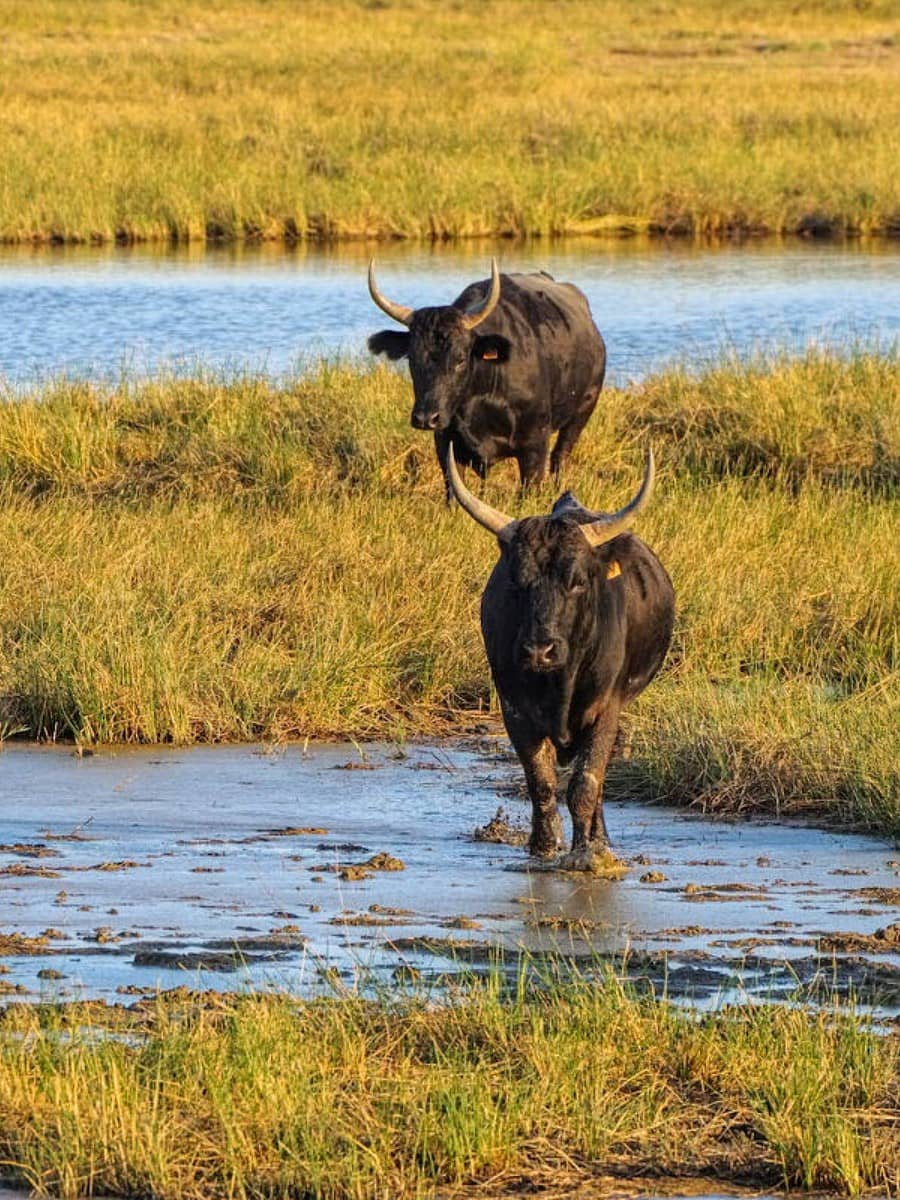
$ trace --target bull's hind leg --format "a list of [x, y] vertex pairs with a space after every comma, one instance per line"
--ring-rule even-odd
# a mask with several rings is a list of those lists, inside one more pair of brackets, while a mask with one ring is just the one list
[[595, 408], [602, 385], [588, 391], [575, 414], [566, 424], [560, 427], [551, 456], [550, 464], [553, 475], [558, 476], [562, 471], [575, 444], [583, 431]]

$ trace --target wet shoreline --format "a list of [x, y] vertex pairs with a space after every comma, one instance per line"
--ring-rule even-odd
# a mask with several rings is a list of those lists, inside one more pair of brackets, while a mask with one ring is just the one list
[[[0, 938], [0, 984], [5, 1000], [106, 999], [109, 1003], [174, 987], [217, 990], [274, 989], [308, 996], [413, 984], [439, 985], [468, 972], [542, 970], [562, 957], [583, 974], [623, 973], [642, 988], [702, 1007], [760, 999], [824, 1002], [851, 995], [889, 1021], [900, 1015], [900, 858], [878, 838], [756, 821], [728, 824], [634, 801], [609, 802], [606, 808], [613, 844], [631, 866], [622, 882], [532, 869], [521, 844], [529, 806], [508, 797], [520, 771], [503, 739], [483, 739], [479, 750], [457, 745], [347, 746], [105, 750], [80, 759], [69, 749], [8, 746], [0, 756], [0, 886], [4, 915]], [[496, 841], [477, 839], [503, 803], [506, 812]]]

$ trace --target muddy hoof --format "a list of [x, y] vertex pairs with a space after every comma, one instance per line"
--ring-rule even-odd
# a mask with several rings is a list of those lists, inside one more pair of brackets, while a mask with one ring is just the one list
[[623, 877], [629, 870], [628, 864], [616, 856], [607, 846], [600, 844], [591, 844], [570, 851], [559, 858], [554, 865], [557, 870], [588, 873], [596, 877], [614, 879]]
[[528, 848], [528, 852], [531, 857], [542, 860], [546, 860], [554, 858], [557, 854], [558, 848], [557, 844], [553, 843], [546, 843], [542, 844], [529, 844]]

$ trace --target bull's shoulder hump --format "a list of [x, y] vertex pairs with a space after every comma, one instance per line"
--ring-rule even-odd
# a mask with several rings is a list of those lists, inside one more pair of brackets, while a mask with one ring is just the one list
[[[529, 273], [527, 274], [502, 272], [500, 276], [501, 280], [501, 300], [508, 299], [510, 295], [520, 291], [532, 293], [563, 287], [572, 289], [573, 285], [560, 285], [546, 272]], [[473, 305], [481, 302], [490, 291], [491, 278], [476, 281], [468, 285], [453, 301], [453, 306], [464, 310]]]
[[[501, 273], [501, 302], [514, 305], [519, 298], [533, 300], [547, 299], [557, 306], [564, 308], [580, 308], [589, 312], [587, 299], [575, 284], [557, 281], [547, 272], [529, 273]], [[468, 285], [453, 302], [453, 306], [464, 311], [474, 305], [481, 303], [489, 291], [491, 280], [483, 279]]]
[[504, 282], [523, 292], [539, 295], [545, 295], [558, 301], [562, 298], [585, 301], [584, 293], [575, 285], [571, 283], [558, 281], [546, 272], [535, 272], [537, 273], [510, 274], [502, 277]]
[[575, 284], [557, 281], [545, 273], [506, 276], [504, 281], [505, 287], [502, 295], [507, 305], [530, 314], [540, 314], [544, 319], [561, 320], [568, 324], [592, 319], [589, 303], [582, 291]]

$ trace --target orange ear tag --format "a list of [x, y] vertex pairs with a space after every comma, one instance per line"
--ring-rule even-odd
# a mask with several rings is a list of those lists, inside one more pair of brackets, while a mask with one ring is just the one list
[[498, 351], [495, 349], [487, 349], [482, 355], [483, 360], [488, 361], [493, 361], [498, 359]]
[[621, 574], [621, 567], [617, 560], [612, 560], [608, 567], [606, 579], [609, 580], [619, 577]]

